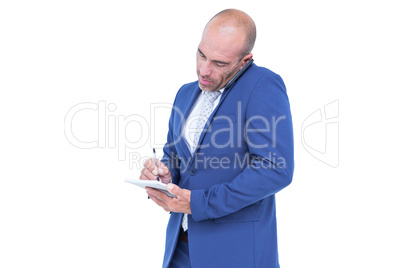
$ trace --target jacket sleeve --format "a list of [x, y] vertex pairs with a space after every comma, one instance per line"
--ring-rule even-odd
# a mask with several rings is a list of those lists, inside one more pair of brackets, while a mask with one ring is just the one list
[[245, 169], [230, 182], [214, 185], [206, 190], [193, 190], [191, 194], [191, 204], [192, 218], [196, 221], [218, 218], [234, 213], [269, 196], [273, 195], [291, 183], [292, 179], [294, 166], [292, 121], [289, 102], [284, 83], [279, 75], [274, 74], [263, 76], [255, 85], [248, 101], [245, 114], [246, 120], [244, 125], [246, 144], [251, 159]]

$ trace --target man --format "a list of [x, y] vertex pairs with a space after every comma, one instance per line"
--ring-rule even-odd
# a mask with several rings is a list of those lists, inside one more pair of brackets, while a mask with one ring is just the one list
[[[158, 173], [163, 183], [168, 183], [168, 190], [177, 197], [170, 197], [156, 189], [147, 188], [148, 195], [155, 203], [171, 213], [167, 229], [166, 246], [163, 267], [264, 267], [279, 268], [277, 242], [275, 203], [275, 194], [291, 183], [293, 172], [293, 139], [292, 124], [289, 103], [284, 83], [278, 75], [267, 69], [252, 64], [252, 50], [256, 36], [256, 29], [253, 20], [242, 11], [230, 9], [219, 13], [210, 20], [205, 28], [197, 52], [197, 69], [198, 81], [184, 85], [177, 94], [171, 114], [167, 142], [164, 148], [164, 155], [157, 170], [152, 159], [145, 162], [140, 179], [147, 180], [155, 180]], [[245, 72], [233, 83], [227, 84], [240, 70]]]

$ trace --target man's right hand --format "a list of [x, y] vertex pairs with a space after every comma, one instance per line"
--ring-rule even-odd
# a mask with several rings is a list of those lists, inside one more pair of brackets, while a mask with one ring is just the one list
[[159, 168], [155, 168], [155, 160], [151, 158], [145, 161], [144, 166], [144, 167], [141, 172], [140, 180], [157, 180], [157, 176], [158, 172], [159, 174], [160, 181], [166, 184], [171, 182], [172, 178], [171, 177], [171, 173], [167, 167], [160, 161], [157, 158], [157, 164]]

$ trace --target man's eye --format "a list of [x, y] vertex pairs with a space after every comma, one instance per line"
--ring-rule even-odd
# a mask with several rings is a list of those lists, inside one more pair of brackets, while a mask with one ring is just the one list
[[205, 55], [201, 53], [199, 53], [202, 58], [205, 58]]
[[220, 67], [224, 67], [226, 65], [221, 63], [216, 63], [216, 66]]

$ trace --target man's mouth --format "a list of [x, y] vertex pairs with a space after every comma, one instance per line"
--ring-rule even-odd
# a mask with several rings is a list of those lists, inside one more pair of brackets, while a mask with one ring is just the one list
[[205, 79], [200, 76], [200, 82], [205, 85], [208, 85], [212, 83], [212, 81], [209, 81]]

